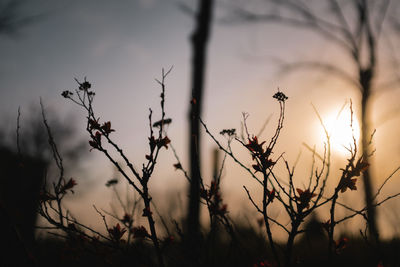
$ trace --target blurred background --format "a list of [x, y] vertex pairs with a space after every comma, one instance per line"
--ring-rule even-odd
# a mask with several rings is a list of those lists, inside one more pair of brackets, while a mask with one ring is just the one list
[[[188, 169], [188, 115], [191, 96], [190, 80], [191, 64], [190, 38], [195, 24], [196, 0], [128, 0], [108, 1], [104, 0], [70, 1], [53, 0], [13, 1], [0, 0], [0, 112], [2, 121], [1, 134], [3, 145], [15, 149], [18, 108], [20, 107], [20, 134], [25, 143], [22, 147], [23, 152], [51, 161], [51, 155], [44, 154], [47, 137], [44, 130], [36, 135], [34, 130], [40, 128], [40, 98], [63, 154], [69, 162], [66, 175], [75, 178], [78, 184], [74, 194], [68, 197], [68, 206], [73, 214], [89, 225], [101, 227], [102, 221], [91, 205], [110, 210], [116, 203], [114, 192], [105, 186], [108, 180], [117, 178], [121, 181], [117, 188], [124, 194], [126, 185], [108, 160], [97, 151], [89, 152], [84, 111], [60, 95], [62, 91], [79, 87], [73, 78], [90, 81], [96, 93], [94, 107], [100, 121], [112, 121], [113, 136], [139, 170], [148, 150], [148, 120], [149, 108], [153, 109], [154, 122], [161, 118], [159, 105], [161, 88], [155, 80], [161, 78], [161, 70], [174, 66], [166, 81], [166, 116], [173, 119], [167, 130], [168, 135], [182, 162], [183, 168]], [[345, 147], [351, 142], [350, 113], [350, 100], [353, 104], [354, 116], [353, 128], [357, 139], [360, 134], [360, 91], [332, 70], [295, 66], [299, 62], [325, 62], [341, 68], [351, 77], [358, 77], [357, 69], [344, 51], [335, 41], [305, 27], [267, 21], [249, 15], [266, 11], [276, 14], [287, 15], [262, 1], [216, 1], [207, 56], [202, 118], [212, 132], [224, 143], [224, 138], [218, 134], [222, 129], [235, 128], [240, 131], [243, 111], [249, 114], [247, 122], [250, 133], [257, 135], [267, 121], [267, 126], [259, 139], [268, 140], [274, 132], [279, 114], [279, 104], [271, 97], [279, 89], [288, 96], [284, 126], [276, 150], [276, 158], [282, 153], [292, 165], [298, 160], [295, 178], [300, 188], [307, 182], [312, 162], [312, 154], [304, 144], [323, 152], [325, 137], [316, 110], [331, 133], [332, 157], [331, 182], [335, 182], [348, 156]], [[372, 185], [375, 190], [400, 164], [400, 147], [399, 64], [400, 25], [396, 18], [399, 13], [399, 2], [391, 1], [382, 24], [382, 32], [377, 46], [378, 56], [369, 109], [372, 129], [377, 129], [372, 144], [376, 151], [371, 160]], [[177, 162], [171, 150], [163, 150], [150, 185], [154, 199], [160, 210], [177, 217], [186, 213], [188, 183], [182, 174], [172, 166]], [[222, 178], [222, 194], [232, 217], [241, 216], [253, 224], [255, 212], [242, 188], [244, 184], [256, 195], [261, 192], [254, 181], [231, 160], [227, 159]], [[378, 212], [378, 222], [382, 237], [391, 238], [399, 235], [400, 199], [395, 199], [385, 204]], [[210, 182], [212, 172], [214, 142], [203, 133], [203, 177]], [[358, 208], [364, 207], [362, 183], [358, 181], [359, 190], [343, 193], [343, 202], [353, 203]], [[400, 190], [399, 175], [395, 174], [381, 194], [381, 199]], [[328, 8], [317, 1], [303, 1], [320, 14], [327, 12], [326, 20], [330, 20]], [[233, 148], [247, 165], [251, 167], [251, 158], [241, 145], [235, 144]], [[342, 1], [344, 13], [349, 16], [349, 24], [357, 21], [356, 15], [351, 13], [351, 5]], [[356, 219], [342, 227], [356, 231], [362, 227]], [[281, 210], [275, 209], [276, 216], [280, 216]]]

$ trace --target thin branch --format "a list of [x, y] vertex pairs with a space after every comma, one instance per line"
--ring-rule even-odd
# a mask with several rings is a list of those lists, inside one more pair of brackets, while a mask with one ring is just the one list
[[20, 142], [20, 115], [21, 117], [20, 107], [18, 107], [17, 121], [16, 134], [16, 139], [17, 139], [16, 141], [18, 157], [21, 159], [22, 155], [21, 153]]
[[315, 70], [319, 71], [333, 75], [346, 82], [350, 85], [360, 90], [362, 89], [358, 81], [345, 71], [338, 67], [329, 63], [322, 62], [316, 61], [297, 61], [299, 62], [287, 63], [282, 63], [278, 75], [280, 75], [298, 70], [304, 69]]

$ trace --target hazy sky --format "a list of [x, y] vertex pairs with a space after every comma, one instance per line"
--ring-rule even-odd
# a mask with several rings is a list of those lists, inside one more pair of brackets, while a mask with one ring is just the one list
[[[146, 137], [148, 133], [147, 120], [149, 107], [154, 109], [154, 121], [158, 118], [160, 89], [154, 79], [160, 77], [161, 69], [174, 67], [167, 79], [166, 106], [167, 116], [174, 120], [167, 132], [184, 164], [186, 153], [187, 113], [189, 102], [190, 46], [189, 37], [193, 28], [193, 17], [179, 9], [176, 0], [89, 0], [83, 1], [37, 0], [24, 3], [21, 10], [28, 15], [43, 14], [34, 24], [21, 28], [15, 36], [0, 36], [0, 111], [8, 122], [7, 127], [14, 127], [18, 106], [22, 107], [22, 118], [29, 115], [29, 106], [38, 104], [41, 96], [46, 107], [66, 118], [71, 114], [76, 118], [74, 122], [85, 140], [84, 112], [60, 96], [61, 91], [77, 87], [74, 78], [81, 80], [85, 77], [92, 83], [96, 93], [95, 107], [101, 120], [112, 122], [116, 138], [139, 168], [148, 149]], [[216, 135], [223, 128], [239, 128], [243, 111], [250, 113], [249, 126], [252, 132], [257, 133], [265, 119], [273, 113], [272, 119], [264, 136], [266, 139], [271, 134], [279, 111], [278, 105], [271, 97], [278, 87], [288, 95], [286, 122], [278, 148], [280, 153], [286, 150], [287, 158], [293, 162], [301, 150], [305, 166], [299, 173], [305, 173], [310, 164], [310, 154], [302, 147], [303, 142], [322, 147], [321, 129], [311, 104], [312, 102], [324, 118], [334, 116], [351, 97], [356, 104], [360, 95], [343, 83], [318, 74], [303, 72], [285, 77], [275, 76], [275, 62], [271, 57], [292, 60], [298, 58], [315, 58], [337, 62], [343, 59], [329, 42], [324, 41], [309, 33], [266, 24], [228, 24], [219, 22], [213, 25], [211, 42], [209, 46], [207, 76], [203, 118]], [[379, 175], [386, 176], [400, 163], [399, 118], [395, 116], [377, 128], [377, 161], [383, 170]], [[177, 189], [184, 189], [187, 181], [171, 167], [175, 162], [170, 149], [163, 153], [153, 184], [156, 191], [174, 191], [166, 186], [173, 183]], [[104, 189], [104, 184], [113, 174], [111, 166], [100, 154], [94, 151], [89, 155], [97, 160], [88, 162], [89, 175], [92, 185], [92, 197], [87, 201], [95, 201], [93, 196]], [[223, 185], [230, 194], [227, 198], [247, 199], [240, 187], [251, 179], [235, 175], [226, 170]], [[398, 107], [398, 90], [377, 99], [375, 105], [377, 118]], [[204, 164], [209, 165], [213, 143], [207, 140], [204, 147]], [[227, 10], [218, 4], [217, 17], [222, 19]], [[194, 1], [187, 1], [189, 6], [193, 6]], [[212, 175], [208, 168], [205, 176]], [[384, 155], [391, 155], [390, 162]], [[343, 161], [342, 152], [337, 153]]]

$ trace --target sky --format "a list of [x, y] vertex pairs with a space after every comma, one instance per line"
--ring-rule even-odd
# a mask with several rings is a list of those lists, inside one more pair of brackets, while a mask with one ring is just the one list
[[[73, 124], [78, 132], [78, 139], [88, 139], [85, 129], [85, 113], [77, 106], [61, 97], [61, 91], [76, 89], [75, 78], [81, 81], [86, 77], [96, 91], [95, 108], [101, 120], [112, 122], [112, 126], [116, 131], [113, 135], [139, 169], [147, 152], [148, 120], [149, 107], [153, 109], [154, 121], [159, 117], [160, 87], [155, 80], [160, 78], [162, 69], [173, 68], [166, 80], [166, 114], [174, 121], [168, 128], [168, 135], [183, 164], [187, 169], [187, 116], [190, 98], [190, 35], [194, 26], [192, 15], [180, 9], [178, 0], [88, 0], [82, 1], [36, 0], [25, 3], [21, 6], [21, 14], [40, 15], [35, 22], [22, 28], [14, 35], [0, 37], [0, 111], [8, 129], [14, 129], [18, 106], [22, 112], [22, 129], [24, 118], [29, 118], [30, 106], [39, 104], [40, 97], [50, 117], [55, 113], [59, 114], [65, 124]], [[310, 72], [301, 72], [283, 76], [277, 74], [276, 59], [291, 60], [298, 58], [317, 58], [334, 62], [345, 62], [342, 55], [328, 42], [309, 32], [274, 25], [243, 23], [227, 23], [222, 20], [228, 12], [226, 5], [218, 4], [208, 51], [203, 119], [216, 136], [224, 128], [239, 128], [243, 111], [249, 114], [248, 125], [251, 133], [257, 133], [266, 119], [272, 115], [263, 138], [268, 139], [273, 132], [279, 112], [279, 105], [271, 97], [279, 89], [289, 96], [285, 117], [285, 125], [277, 149], [293, 164], [301, 152], [299, 176], [305, 176], [311, 165], [311, 155], [302, 143], [323, 148], [323, 132], [313, 106], [324, 119], [334, 118], [345, 103], [344, 122], [329, 127], [334, 128], [346, 127], [350, 99], [357, 104], [359, 100], [359, 94], [342, 82], [323, 75]], [[84, 163], [87, 172], [74, 174], [83, 193], [77, 196], [79, 202], [88, 205], [70, 206], [83, 215], [94, 203], [107, 208], [113, 192], [103, 185], [116, 174], [110, 163], [96, 151], [91, 151]], [[400, 163], [399, 116], [395, 113], [377, 127], [374, 174], [379, 177], [377, 183], [392, 172]], [[180, 197], [185, 198], [187, 184], [185, 178], [172, 167], [176, 160], [169, 148], [162, 154], [151, 185], [159, 200], [179, 192]], [[228, 160], [222, 185], [227, 201], [248, 201], [241, 185], [256, 186], [233, 162]], [[373, 116], [377, 121], [398, 108], [399, 89], [375, 98]], [[210, 177], [211, 154], [215, 144], [204, 135], [204, 176]], [[340, 143], [333, 147], [336, 172], [346, 159]], [[250, 164], [250, 159], [240, 146], [235, 146], [244, 161]], [[188, 7], [195, 7], [194, 1], [186, 1]], [[237, 205], [248, 209], [248, 203]]]

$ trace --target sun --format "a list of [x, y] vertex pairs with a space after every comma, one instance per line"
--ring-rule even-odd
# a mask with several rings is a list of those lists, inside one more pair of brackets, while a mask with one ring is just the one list
[[[353, 136], [358, 144], [360, 134], [360, 128], [359, 123], [355, 115], [353, 117], [350, 109], [347, 105], [339, 111], [333, 111], [321, 117], [324, 125], [330, 136], [330, 142], [332, 151], [334, 151], [343, 155], [347, 155], [349, 151], [345, 148], [349, 148], [354, 145]], [[326, 142], [326, 137], [325, 133], [323, 129], [321, 129], [321, 138]]]

